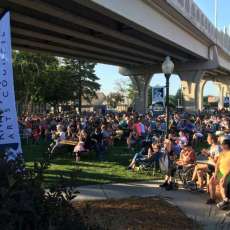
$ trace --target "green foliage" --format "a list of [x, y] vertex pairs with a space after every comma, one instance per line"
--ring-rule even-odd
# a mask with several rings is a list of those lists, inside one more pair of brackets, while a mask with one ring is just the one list
[[125, 95], [127, 94], [127, 90], [129, 85], [131, 81], [125, 76], [123, 76], [123, 77], [116, 80], [115, 85], [115, 91], [121, 93], [119, 94]]
[[177, 108], [178, 104], [178, 99], [180, 104], [178, 105], [182, 105], [183, 101], [183, 95], [181, 89], [178, 89], [178, 90], [175, 95], [170, 95], [169, 98], [169, 103], [172, 108]]
[[80, 61], [74, 58], [65, 58], [64, 61], [64, 69], [67, 74], [70, 78], [70, 85], [71, 83], [69, 90], [74, 93], [72, 93], [73, 97], [73, 99], [78, 99], [79, 107], [79, 111], [81, 111], [81, 102], [82, 98], [90, 102], [92, 98], [96, 96], [96, 91], [100, 89], [100, 85], [97, 81], [99, 80], [95, 73], [95, 63], [90, 63], [82, 61]]
[[137, 88], [133, 82], [131, 80], [130, 85], [129, 83], [127, 88], [128, 96], [128, 97], [131, 101], [133, 103], [138, 94]]
[[16, 96], [17, 100], [22, 101], [26, 103], [33, 102], [39, 102], [43, 101], [42, 88], [49, 86], [46, 83], [47, 79], [51, 74], [58, 71], [59, 63], [57, 58], [50, 56], [44, 55], [25, 52], [13, 52], [13, 61], [14, 73], [16, 92]]
[[27, 229], [40, 230], [84, 229], [88, 229], [82, 221], [81, 217], [76, 209], [73, 208], [70, 202], [75, 196], [71, 191], [63, 190], [60, 186], [47, 192], [42, 188], [43, 172], [48, 167], [49, 163], [45, 161], [41, 162], [35, 162], [33, 170], [25, 170], [21, 160], [11, 162], [7, 162], [1, 158], [0, 163], [0, 223], [1, 229], [8, 230], [23, 230]]
[[208, 96], [204, 96], [203, 99], [203, 106], [206, 108], [210, 106], [208, 102]]
[[67, 74], [63, 67], [59, 66], [57, 70], [53, 70], [52, 73], [51, 71], [44, 81], [43, 81], [39, 83], [42, 84], [40, 92], [41, 97], [43, 98], [43, 102], [48, 103], [54, 106], [58, 105], [59, 103], [63, 103], [73, 99], [73, 95], [72, 86], [71, 82], [72, 80], [71, 76]]
[[111, 108], [115, 108], [120, 104], [118, 103], [124, 102], [124, 95], [120, 94], [122, 93], [117, 92], [113, 92], [109, 94], [106, 99], [108, 104]]
[[96, 90], [100, 90], [100, 84], [97, 82], [98, 78], [95, 73], [95, 63], [81, 62], [76, 59], [65, 59], [61, 61], [56, 57], [40, 54], [21, 52], [13, 52], [13, 61], [16, 95], [17, 101], [22, 102], [28, 105], [27, 112], [30, 112], [30, 105], [33, 103], [49, 103], [54, 106], [71, 100], [81, 99], [82, 97], [90, 101], [95, 94]]
[[152, 105], [152, 88], [154, 87], [149, 86], [148, 89], [148, 107]]
[[208, 108], [206, 109], [211, 108], [218, 108], [218, 101], [216, 102], [210, 102], [212, 103], [208, 102], [208, 97], [210, 96], [204, 96], [203, 99], [203, 104], [204, 108]]

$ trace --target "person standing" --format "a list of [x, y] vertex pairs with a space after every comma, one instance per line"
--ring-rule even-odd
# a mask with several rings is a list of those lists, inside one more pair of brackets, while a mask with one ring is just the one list
[[217, 207], [221, 209], [225, 209], [229, 204], [229, 199], [227, 195], [227, 188], [230, 182], [230, 139], [224, 139], [222, 144], [222, 148], [223, 150], [220, 154], [217, 162], [215, 167], [215, 171], [213, 175], [210, 180], [209, 185], [208, 184], [210, 198], [207, 202], [207, 204], [215, 204], [216, 198], [216, 189], [218, 185], [219, 187], [221, 198], [221, 202], [217, 203]]

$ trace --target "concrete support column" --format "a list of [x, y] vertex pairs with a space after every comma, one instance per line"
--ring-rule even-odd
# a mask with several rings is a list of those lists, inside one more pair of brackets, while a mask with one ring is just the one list
[[224, 97], [227, 96], [227, 95], [229, 91], [229, 85], [224, 83], [219, 82], [215, 84], [219, 87], [219, 96], [218, 109], [220, 109], [224, 108]]
[[187, 71], [185, 72], [180, 72], [179, 75], [181, 79], [181, 83], [183, 96], [184, 97], [183, 106], [186, 111], [192, 112], [203, 109], [203, 88], [205, 84], [205, 81], [202, 79], [204, 71]]
[[140, 113], [145, 113], [148, 105], [148, 89], [150, 81], [153, 75], [154, 74], [148, 71], [144, 72], [138, 72], [137, 70], [133, 71], [131, 70], [133, 69], [129, 69], [121, 67], [120, 66], [119, 71], [122, 75], [129, 76], [129, 77], [131, 80], [136, 89], [136, 93], [134, 101], [134, 110]]
[[134, 76], [130, 76], [130, 78], [135, 86], [136, 86], [136, 96], [134, 102], [134, 107], [135, 111], [139, 112], [140, 113], [145, 113], [148, 106], [148, 91], [149, 83], [151, 79], [151, 76], [147, 75], [138, 75]]
[[196, 97], [197, 105], [196, 103], [197, 109], [195, 110], [200, 110], [200, 111], [204, 109], [203, 103], [204, 87], [207, 81], [202, 79], [201, 79], [199, 83], [197, 83], [196, 92]]

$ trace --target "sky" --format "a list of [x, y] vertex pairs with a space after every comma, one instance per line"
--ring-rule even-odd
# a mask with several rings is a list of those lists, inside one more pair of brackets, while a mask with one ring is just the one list
[[[119, 82], [121, 80], [125, 80], [129, 81], [129, 78], [124, 76], [120, 75], [118, 71], [118, 67], [116, 66], [101, 64], [96, 65], [96, 73], [100, 79], [99, 83], [101, 84], [101, 90], [106, 94], [116, 90], [116, 82]], [[230, 0], [218, 0], [218, 9], [217, 26], [222, 29], [225, 26], [230, 26]], [[214, 24], [214, 5], [215, 0], [194, 0], [198, 5], [201, 9]], [[176, 75], [172, 75], [170, 79], [170, 94], [175, 94], [180, 87], [180, 78]], [[207, 82], [204, 88], [204, 95], [211, 95], [218, 96], [219, 92], [217, 86], [214, 85], [213, 82]], [[151, 86], [165, 86], [165, 77], [161, 74], [155, 74], [150, 83]]]

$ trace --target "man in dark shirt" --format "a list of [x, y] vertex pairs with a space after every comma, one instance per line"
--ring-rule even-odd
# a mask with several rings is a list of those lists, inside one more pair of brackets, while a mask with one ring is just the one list
[[104, 141], [103, 134], [100, 127], [96, 127], [98, 128], [95, 128], [95, 132], [91, 135], [91, 140], [92, 140], [94, 144], [94, 148], [96, 152], [96, 155], [99, 160], [103, 160], [104, 158], [105, 152]]

